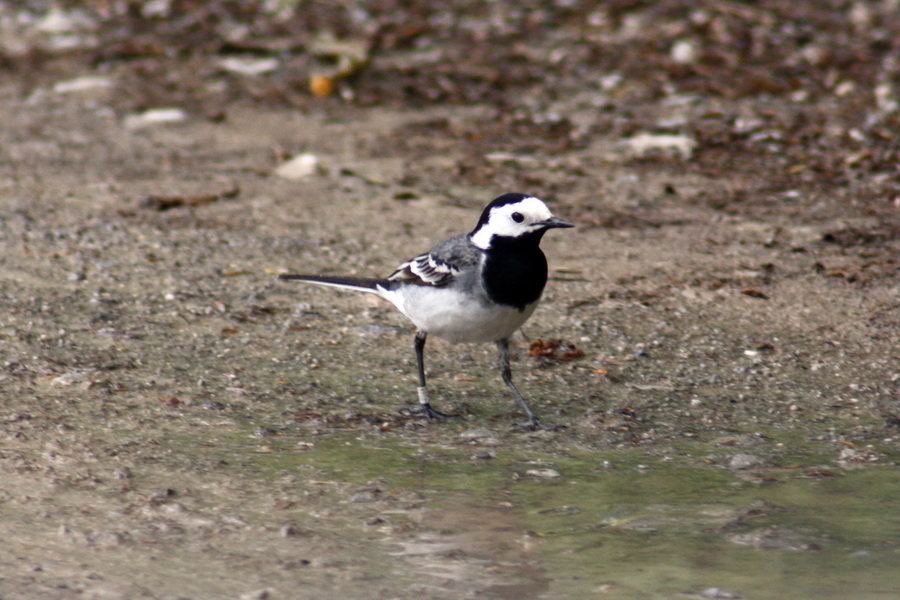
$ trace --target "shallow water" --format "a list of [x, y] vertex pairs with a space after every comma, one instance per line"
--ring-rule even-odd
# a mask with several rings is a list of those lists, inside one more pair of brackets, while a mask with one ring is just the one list
[[375, 441], [341, 435], [320, 441], [307, 452], [264, 456], [258, 461], [268, 469], [295, 469], [300, 465], [346, 483], [378, 482], [382, 500], [416, 493], [424, 500], [412, 510], [389, 503], [382, 516], [388, 523], [413, 518], [418, 525], [406, 535], [393, 536], [393, 556], [406, 562], [404, 575], [434, 591], [460, 590], [487, 598], [658, 598], [681, 597], [774, 599], [793, 598], [896, 598], [896, 575], [900, 560], [900, 514], [895, 500], [900, 496], [900, 479], [891, 467], [878, 466], [855, 470], [803, 468], [796, 462], [786, 467], [772, 467], [749, 474], [707, 464], [698, 459], [709, 451], [708, 445], [680, 447], [677, 454], [652, 454], [638, 450], [574, 451], [561, 455], [525, 454], [507, 446], [490, 459], [472, 459], [469, 448], [437, 447], [419, 448], [389, 437]]
[[[568, 595], [606, 588], [625, 598], [659, 597], [718, 588], [747, 598], [887, 598], [896, 593], [898, 523], [896, 509], [888, 499], [898, 497], [897, 480], [887, 472], [855, 472], [823, 480], [792, 480], [765, 485], [728, 481], [728, 477], [699, 468], [682, 468], [659, 464], [645, 471], [624, 471], [581, 476], [559, 483], [522, 486], [517, 495], [524, 509], [525, 521], [542, 529], [541, 562], [554, 575], [551, 589]], [[554, 506], [580, 509], [552, 510]]]

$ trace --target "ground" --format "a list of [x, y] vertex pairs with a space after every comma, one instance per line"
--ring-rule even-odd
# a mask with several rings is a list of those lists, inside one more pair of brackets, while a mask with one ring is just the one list
[[[0, 339], [0, 509], [0, 595], [4, 598], [429, 598], [708, 597], [882, 598], [897, 564], [896, 460], [900, 407], [900, 148], [900, 11], [896, 2], [814, 3], [549, 2], [527, 10], [500, 3], [97, 2], [1, 3], [0, 32]], [[472, 229], [484, 204], [508, 190], [539, 195], [576, 229], [550, 231], [543, 244], [552, 272], [542, 304], [515, 342], [514, 377], [543, 420], [561, 428], [537, 432], [515, 426], [523, 418], [497, 374], [493, 348], [429, 342], [427, 359], [434, 403], [460, 417], [427, 423], [402, 411], [416, 401], [412, 328], [379, 299], [280, 281], [283, 272], [383, 275], [446, 236]], [[288, 160], [307, 153], [295, 172]]]

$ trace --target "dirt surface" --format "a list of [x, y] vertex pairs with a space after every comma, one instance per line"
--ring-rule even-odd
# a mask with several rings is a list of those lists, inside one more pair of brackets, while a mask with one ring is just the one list
[[[894, 468], [900, 420], [900, 107], [900, 9], [896, 1], [811, 3], [549, 2], [528, 10], [496, 2], [406, 3], [98, 2], [0, 3], [0, 512], [0, 597], [11, 598], [358, 598], [567, 597], [554, 586], [508, 488], [523, 475], [553, 479], [542, 459], [638, 451], [661, 456], [682, 443], [697, 443], [691, 464], [736, 472], [765, 465], [797, 468], [809, 477], [840, 477], [845, 470]], [[537, 194], [577, 228], [550, 232], [543, 244], [552, 272], [543, 303], [518, 339], [514, 375], [540, 417], [566, 429], [530, 433], [513, 426], [521, 417], [495, 370], [493, 348], [429, 343], [428, 364], [436, 406], [461, 413], [462, 419], [430, 424], [399, 413], [416, 399], [412, 329], [386, 302], [277, 281], [281, 271], [381, 275], [446, 236], [471, 229], [485, 203], [507, 190]], [[439, 479], [465, 467], [507, 482], [484, 491]], [[279, 167], [304, 152], [314, 156], [292, 176]]]

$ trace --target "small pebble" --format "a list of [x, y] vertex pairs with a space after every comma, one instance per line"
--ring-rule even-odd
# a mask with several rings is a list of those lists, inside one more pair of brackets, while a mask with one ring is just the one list
[[53, 91], [58, 94], [63, 94], [90, 91], [101, 89], [109, 89], [112, 85], [112, 81], [106, 77], [89, 76], [86, 76], [57, 82], [53, 87]]
[[670, 58], [675, 62], [681, 64], [689, 64], [695, 62], [698, 54], [696, 46], [694, 43], [688, 40], [678, 40], [672, 47], [670, 51]]
[[737, 470], [747, 469], [764, 465], [765, 461], [761, 458], [755, 455], [747, 454], [737, 454], [730, 457], [728, 463], [729, 468]]
[[731, 535], [728, 539], [735, 544], [751, 546], [758, 549], [772, 549], [798, 551], [818, 551], [822, 549], [816, 542], [810, 542], [791, 530], [771, 527], [745, 533]]
[[626, 146], [630, 153], [638, 157], [644, 156], [651, 152], [658, 151], [670, 151], [678, 155], [683, 159], [689, 159], [697, 145], [697, 141], [692, 137], [684, 135], [658, 134], [652, 134], [644, 132], [624, 140]]
[[293, 180], [305, 178], [315, 173], [318, 165], [318, 159], [314, 154], [308, 153], [303, 153], [292, 158], [278, 166], [274, 171], [274, 174], [280, 177]]
[[483, 428], [475, 428], [464, 431], [459, 434], [459, 437], [464, 439], [471, 440], [476, 440], [484, 438], [488, 438], [493, 436], [492, 432], [487, 429]]
[[275, 71], [279, 68], [279, 63], [277, 59], [269, 57], [260, 59], [244, 57], [228, 57], [219, 61], [219, 65], [224, 70], [242, 75], [252, 76], [256, 76]]
[[73, 370], [55, 377], [50, 380], [51, 383], [55, 385], [66, 385], [64, 386], [86, 383], [84, 382], [89, 382], [89, 375], [86, 371], [78, 370]]
[[364, 490], [351, 497], [350, 502], [353, 503], [363, 503], [374, 502], [380, 499], [382, 494], [381, 489], [374, 489], [370, 490]]
[[739, 599], [743, 596], [734, 592], [720, 588], [714, 587], [710, 587], [701, 592], [700, 596], [704, 598], [715, 599]]
[[178, 123], [186, 121], [188, 117], [186, 112], [177, 108], [159, 108], [148, 110], [142, 113], [129, 115], [124, 119], [123, 124], [126, 129], [136, 130], [155, 125]]
[[548, 479], [555, 478], [560, 478], [561, 474], [554, 469], [545, 468], [547, 469], [530, 469], [526, 471], [526, 475], [531, 477]]
[[270, 427], [260, 426], [254, 433], [254, 437], [268, 437], [273, 436], [278, 434], [278, 430]]

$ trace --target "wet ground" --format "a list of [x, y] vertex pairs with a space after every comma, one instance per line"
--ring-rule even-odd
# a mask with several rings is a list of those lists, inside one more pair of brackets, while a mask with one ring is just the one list
[[[780, 3], [558, 2], [522, 10], [495, 3], [322, 4], [181, 2], [0, 3], [0, 435], [0, 597], [11, 598], [851, 598], [892, 598], [900, 559], [897, 462], [900, 419], [900, 174], [899, 169], [900, 7], [888, 0], [784, 8]], [[544, 241], [552, 272], [542, 305], [515, 342], [514, 376], [542, 419], [565, 428], [535, 432], [514, 426], [522, 417], [495, 370], [493, 348], [429, 342], [428, 363], [435, 404], [462, 418], [427, 423], [400, 412], [416, 400], [412, 329], [379, 299], [279, 282], [285, 271], [382, 275], [445, 236], [471, 229], [484, 204], [506, 190], [534, 193], [577, 228], [551, 232]]]

